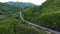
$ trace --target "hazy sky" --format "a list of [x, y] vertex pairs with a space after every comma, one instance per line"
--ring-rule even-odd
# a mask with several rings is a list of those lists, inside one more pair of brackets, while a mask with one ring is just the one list
[[0, 0], [0, 2], [4, 2], [11, 1], [17, 2], [15, 1], [24, 2], [29, 2], [39, 5], [45, 1], [47, 0]]

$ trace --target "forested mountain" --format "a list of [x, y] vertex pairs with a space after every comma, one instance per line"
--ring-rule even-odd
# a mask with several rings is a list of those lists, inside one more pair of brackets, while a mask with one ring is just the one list
[[7, 15], [15, 13], [20, 11], [23, 10], [15, 6], [11, 6], [7, 4], [3, 3], [0, 3], [0, 15]]
[[2, 22], [0, 22], [0, 34], [49, 34], [43, 30], [40, 30], [24, 22], [20, 20], [19, 13], [14, 14], [13, 16], [6, 20]]
[[23, 9], [26, 8], [33, 6], [34, 6], [36, 5], [31, 3], [25, 2], [15, 2], [9, 1], [11, 2], [7, 2], [5, 3], [13, 6], [16, 6]]
[[17, 13], [21, 11], [22, 9], [15, 6], [11, 6], [7, 4], [3, 3], [0, 2], [0, 21], [7, 19], [9, 17], [10, 17], [15, 13]]
[[60, 0], [48, 0], [41, 5], [42, 6], [36, 7], [32, 7], [27, 9], [23, 11], [24, 18], [27, 20], [37, 24], [45, 27], [50, 28], [54, 30], [60, 31]]
[[30, 7], [35, 5], [31, 3], [29, 3], [17, 2], [11, 2], [1, 3], [0, 1], [0, 18], [1, 20], [0, 21], [3, 20], [4, 20], [4, 18], [2, 19], [2, 16], [8, 18], [8, 15], [10, 17], [11, 16], [15, 13], [17, 13], [25, 9], [22, 8], [26, 8], [30, 6]]
[[[26, 3], [25, 4], [21, 2], [6, 2], [6, 3], [0, 3], [0, 21], [2, 20], [4, 20], [4, 21], [0, 22], [0, 34], [49, 34], [46, 31], [41, 30], [34, 27], [32, 25], [30, 25], [22, 21], [19, 16], [20, 14], [19, 13], [21, 11], [22, 12], [22, 15], [25, 20], [29, 21], [35, 24], [40, 25], [40, 26], [46, 27], [60, 32], [60, 0], [47, 0], [44, 3], [42, 3], [42, 5], [39, 6], [36, 6], [34, 4]], [[31, 8], [30, 6], [32, 6]], [[29, 8], [27, 8], [28, 6]], [[24, 11], [23, 9], [25, 9]], [[7, 19], [9, 17], [9, 19]], [[4, 20], [5, 18], [6, 20]], [[8, 3], [6, 4], [6, 3]], [[21, 4], [20, 3], [21, 3]], [[27, 8], [27, 9], [26, 8]], [[23, 10], [23, 11], [22, 11]]]
[[43, 30], [40, 30], [26, 23], [22, 21], [21, 20], [19, 16], [20, 15], [19, 12], [22, 11], [22, 8], [21, 8], [14, 6], [9, 5], [4, 3], [0, 3], [0, 34], [49, 34]]
[[60, 0], [52, 0], [54, 1], [50, 0], [47, 0], [46, 2], [41, 5], [41, 9], [43, 10], [41, 10], [44, 14], [45, 12], [49, 12], [54, 11], [52, 12], [56, 11], [60, 11]]

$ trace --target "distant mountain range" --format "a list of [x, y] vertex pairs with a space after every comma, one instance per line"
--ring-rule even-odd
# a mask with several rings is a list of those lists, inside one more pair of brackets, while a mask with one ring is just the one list
[[[10, 1], [10, 2], [2, 3], [2, 2], [0, 2], [0, 21], [1, 21], [7, 18], [7, 17], [11, 17], [13, 14], [17, 13], [27, 8], [32, 6], [35, 6], [35, 4], [32, 4], [32, 3], [23, 3], [23, 2], [12, 2]], [[2, 18], [2, 15], [4, 18]], [[5, 18], [6, 17], [6, 18]]]
[[31, 3], [25, 2], [14, 2], [10, 1], [5, 3], [7, 4], [19, 7], [23, 9], [31, 6], [35, 6], [36, 5]]

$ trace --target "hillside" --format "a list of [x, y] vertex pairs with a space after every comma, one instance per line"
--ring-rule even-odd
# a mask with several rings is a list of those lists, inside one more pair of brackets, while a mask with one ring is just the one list
[[45, 32], [46, 31], [40, 30], [24, 22], [19, 19], [19, 13], [15, 13], [17, 14], [13, 14], [15, 15], [10, 18], [2, 22], [0, 22], [0, 34], [49, 34]]
[[6, 4], [14, 6], [16, 6], [23, 9], [33, 6], [34, 6], [36, 5], [31, 3], [25, 2], [16, 2], [8, 1], [10, 2], [6, 2]]
[[22, 21], [21, 20], [19, 16], [19, 12], [22, 11], [22, 8], [17, 8], [19, 7], [9, 5], [4, 3], [0, 3], [0, 34], [48, 34], [46, 31], [39, 29], [36, 28], [31, 25], [28, 24]]
[[[12, 16], [13, 16], [14, 13], [17, 13], [25, 9], [22, 8], [26, 8], [30, 6], [34, 6], [34, 4], [30, 3], [17, 2], [8, 2], [4, 3], [0, 2], [0, 18], [1, 16], [0, 21], [1, 21], [6, 19]], [[3, 19], [2, 17], [3, 15]]]
[[0, 3], [0, 15], [3, 15], [12, 14], [20, 11], [21, 9], [15, 6], [11, 6], [7, 4], [3, 3]]
[[10, 17], [15, 13], [17, 13], [21, 11], [22, 9], [15, 6], [11, 6], [7, 4], [3, 3], [0, 2], [0, 21], [4, 20]]
[[[20, 5], [20, 2], [11, 2], [11, 4], [0, 3], [0, 21], [2, 21], [2, 22], [0, 22], [0, 34], [47, 34], [47, 32], [43, 30], [40, 29], [38, 29], [34, 27], [33, 26], [26, 23], [20, 19], [20, 17], [19, 17], [20, 14], [19, 14], [21, 10], [22, 11], [22, 15], [24, 19], [28, 21], [41, 26], [55, 30], [55, 31], [59, 31], [60, 32], [60, 0], [48, 0], [44, 2], [42, 5], [39, 6], [36, 6], [34, 5], [35, 6], [29, 7], [30, 5], [29, 3], [27, 5], [29, 5], [28, 7], [30, 8], [28, 8], [26, 9], [26, 7], [24, 6], [24, 3], [21, 3], [23, 5], [23, 7]], [[8, 1], [7, 3], [9, 3]], [[25, 8], [25, 10], [23, 10]], [[18, 7], [18, 6], [20, 6]], [[16, 3], [17, 3], [17, 4]], [[26, 4], [25, 4], [26, 5]], [[19, 8], [20, 7], [20, 8]], [[23, 11], [22, 10], [23, 10]], [[4, 20], [4, 21], [3, 20]]]
[[41, 10], [43, 13], [47, 12], [45, 13], [49, 12], [54, 11], [52, 12], [56, 11], [60, 11], [60, 0], [52, 0], [54, 1], [50, 0], [48, 0], [40, 6], [41, 8]]
[[54, 30], [60, 31], [60, 3], [59, 5], [60, 1], [60, 0], [52, 0], [54, 1], [50, 0], [48, 0], [41, 5], [42, 6], [36, 7], [32, 7], [27, 9], [23, 11], [24, 18], [27, 20], [37, 24], [45, 27], [50, 28]]

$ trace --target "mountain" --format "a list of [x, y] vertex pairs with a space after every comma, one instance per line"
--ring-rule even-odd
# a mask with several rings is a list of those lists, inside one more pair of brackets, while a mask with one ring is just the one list
[[[22, 11], [23, 18], [26, 20], [38, 25], [52, 29], [56, 31], [59, 31], [60, 33], [60, 0], [49, 0], [45, 1], [42, 5], [38, 6], [33, 6], [26, 9]], [[21, 14], [18, 12], [22, 10], [22, 8], [20, 8], [14, 5], [4, 4], [6, 3], [0, 3], [0, 18], [6, 18], [2, 16], [4, 16], [8, 15], [10, 18], [1, 22], [0, 23], [0, 33], [3, 34], [47, 34], [46, 31], [40, 30], [22, 21], [19, 16]], [[19, 4], [18, 3], [18, 5], [19, 5]]]
[[[27, 3], [17, 2], [11, 2], [1, 3], [0, 1], [0, 18], [1, 20], [0, 21], [7, 19], [9, 17], [10, 17], [15, 13], [17, 13], [25, 9], [22, 8], [25, 8], [35, 5], [31, 3]], [[3, 15], [4, 18], [2, 18]], [[18, 6], [20, 7], [17, 7]]]
[[[0, 22], [0, 34], [49, 34], [43, 30], [38, 29], [22, 21], [21, 20], [19, 16], [19, 13], [17, 13], [8, 19], [2, 22]], [[2, 31], [3, 31], [3, 32], [2, 33]]]
[[43, 13], [48, 12], [54, 11], [52, 12], [56, 11], [60, 11], [59, 8], [60, 10], [60, 0], [52, 0], [54, 1], [50, 0], [47, 0], [46, 2], [41, 5], [41, 9], [43, 10], [41, 10]]
[[21, 11], [23, 9], [20, 8], [15, 6], [11, 6], [7, 4], [3, 3], [0, 2], [0, 21], [2, 21], [10, 17], [15, 13], [17, 13]]
[[21, 9], [15, 6], [11, 6], [7, 4], [3, 3], [0, 3], [0, 15], [6, 15], [15, 13], [21, 11]]
[[10, 5], [19, 7], [23, 9], [29, 7], [34, 6], [36, 5], [31, 3], [25, 2], [26, 3], [22, 2], [14, 2], [10, 1], [5, 3]]
[[60, 31], [60, 0], [49, 0], [45, 1], [44, 3], [41, 3], [43, 4], [37, 7], [33, 6], [35, 7], [31, 7], [23, 11], [22, 13], [25, 19], [32, 22], [37, 24], [41, 26], [42, 26], [55, 30]]
[[18, 12], [22, 11], [22, 8], [21, 8], [14, 6], [9, 5], [5, 3], [0, 3], [0, 22], [1, 20], [0, 25], [0, 34], [49, 34], [43, 30], [39, 29], [36, 28], [22, 21], [21, 20], [19, 16], [21, 14]]

